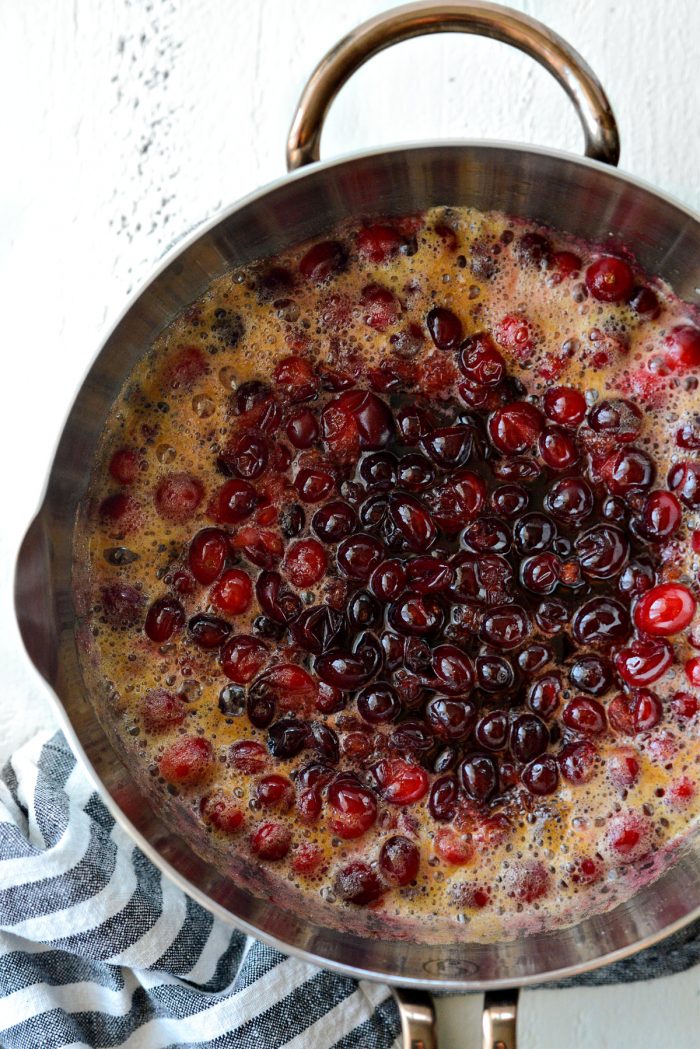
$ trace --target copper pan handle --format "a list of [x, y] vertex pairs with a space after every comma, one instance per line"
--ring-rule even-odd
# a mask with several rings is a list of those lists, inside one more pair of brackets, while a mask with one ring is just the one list
[[293, 119], [287, 142], [287, 168], [291, 171], [320, 159], [320, 141], [324, 123], [331, 105], [342, 86], [369, 58], [398, 42], [432, 33], [459, 32], [484, 36], [507, 43], [531, 56], [553, 75], [569, 96], [575, 108], [584, 132], [586, 156], [616, 166], [620, 150], [616, 122], [606, 95], [596, 76], [580, 55], [559, 36], [537, 21], [521, 13], [499, 5], [483, 2], [461, 3], [444, 0], [438, 3], [422, 2], [394, 8], [363, 23], [344, 38], [320, 61], [304, 88]]
[[[398, 1006], [402, 1029], [403, 1049], [438, 1049], [434, 1003], [430, 995], [423, 991], [394, 988], [393, 992]], [[481, 1049], [517, 1049], [517, 1017], [518, 989], [486, 993], [484, 999]], [[465, 1041], [465, 1049], [469, 1048]]]

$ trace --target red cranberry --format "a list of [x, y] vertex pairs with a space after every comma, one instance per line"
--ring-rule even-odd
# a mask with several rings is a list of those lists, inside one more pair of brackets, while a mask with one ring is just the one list
[[299, 264], [300, 273], [307, 279], [317, 283], [325, 281], [329, 276], [343, 271], [347, 264], [347, 253], [343, 245], [335, 241], [324, 241], [316, 244], [310, 248], [302, 258]]
[[271, 774], [262, 778], [255, 787], [254, 798], [262, 808], [275, 808], [281, 811], [288, 811], [293, 804], [295, 794], [293, 784], [286, 777], [275, 774]]
[[237, 524], [248, 518], [256, 507], [258, 502], [257, 493], [250, 483], [241, 479], [231, 479], [218, 489], [211, 501], [208, 510], [209, 515], [220, 524]]
[[479, 386], [488, 388], [498, 386], [506, 374], [506, 362], [488, 334], [482, 332], [467, 338], [461, 347], [459, 357], [459, 367], [464, 376], [471, 382]]
[[360, 655], [346, 652], [330, 651], [318, 656], [315, 661], [315, 671], [323, 682], [336, 688], [350, 690], [359, 688], [367, 683], [374, 674], [374, 668], [369, 668]]
[[586, 654], [577, 658], [569, 670], [569, 676], [573, 687], [596, 697], [603, 695], [611, 688], [614, 678], [612, 665], [607, 659], [593, 654]]
[[491, 467], [494, 477], [501, 481], [512, 482], [521, 482], [531, 484], [540, 478], [542, 470], [537, 460], [527, 456], [515, 456], [507, 459], [498, 459], [491, 463]]
[[630, 747], [618, 747], [607, 755], [606, 764], [606, 771], [613, 784], [621, 789], [627, 789], [635, 785], [638, 779], [640, 771], [640, 766], [637, 752]]
[[539, 717], [528, 714], [517, 716], [511, 727], [510, 740], [510, 748], [516, 760], [525, 763], [539, 756], [545, 751], [549, 741], [549, 732], [546, 726]]
[[528, 637], [531, 627], [530, 620], [525, 609], [518, 605], [512, 604], [503, 604], [489, 609], [482, 620], [480, 630], [480, 638], [486, 643], [502, 649], [511, 649], [517, 647]]
[[700, 686], [700, 657], [693, 657], [685, 663], [684, 670], [689, 683], [694, 686]]
[[365, 906], [379, 899], [385, 890], [378, 875], [368, 864], [355, 860], [341, 868], [336, 877], [335, 884], [335, 890], [338, 897], [345, 902], [360, 906]]
[[369, 489], [382, 491], [396, 488], [398, 461], [392, 453], [384, 451], [371, 453], [364, 455], [359, 465], [359, 474]]
[[588, 424], [594, 432], [611, 436], [620, 442], [625, 443], [634, 441], [640, 433], [642, 422], [642, 413], [638, 407], [629, 401], [625, 400], [604, 400], [595, 404], [591, 409], [588, 416]]
[[592, 777], [595, 771], [595, 766], [598, 759], [598, 752], [595, 746], [586, 740], [566, 744], [558, 755], [559, 770], [564, 779], [573, 784], [578, 785], [588, 782]]
[[437, 529], [429, 514], [416, 497], [403, 493], [396, 493], [389, 496], [388, 503], [389, 514], [394, 524], [412, 551], [419, 553], [427, 551], [434, 542], [437, 535]]
[[220, 611], [233, 615], [241, 614], [249, 609], [252, 602], [253, 587], [250, 578], [247, 573], [239, 569], [234, 569], [226, 572], [217, 582], [212, 589], [210, 596], [212, 604]]
[[601, 524], [591, 527], [577, 537], [574, 544], [583, 573], [586, 577], [596, 580], [608, 580], [621, 572], [629, 556], [629, 542], [623, 531], [612, 525]]
[[426, 455], [438, 466], [446, 470], [451, 470], [465, 465], [471, 456], [474, 436], [473, 427], [466, 425], [456, 425], [454, 426], [434, 429], [421, 438], [420, 445]]
[[377, 816], [377, 802], [373, 792], [350, 776], [340, 776], [329, 785], [327, 795], [328, 804], [331, 810], [329, 824], [332, 832], [345, 839], [353, 839], [361, 836], [375, 823]]
[[395, 690], [388, 684], [384, 682], [377, 682], [372, 685], [367, 686], [358, 693], [357, 700], [357, 706], [360, 716], [367, 722], [373, 725], [384, 724], [394, 721], [401, 712], [401, 703]]
[[577, 525], [590, 515], [593, 511], [594, 501], [593, 493], [589, 484], [581, 478], [575, 477], [567, 477], [553, 483], [547, 492], [544, 502], [545, 509], [556, 518], [568, 524]]
[[268, 757], [267, 751], [263, 744], [253, 740], [241, 740], [231, 745], [228, 752], [228, 762], [234, 768], [247, 774], [254, 774], [262, 771], [267, 763]]
[[523, 452], [534, 444], [543, 426], [542, 416], [538, 409], [529, 403], [520, 401], [501, 407], [488, 418], [488, 430], [491, 441], [499, 451], [510, 454]]
[[641, 596], [638, 600], [634, 612], [634, 622], [641, 632], [658, 636], [667, 636], [679, 633], [687, 627], [694, 617], [697, 605], [696, 599], [687, 587], [677, 583], [666, 583], [655, 587]]
[[554, 271], [549, 279], [549, 282], [556, 285], [567, 279], [576, 275], [581, 270], [581, 260], [578, 255], [568, 251], [557, 251], [551, 257], [551, 266]]
[[316, 381], [311, 364], [301, 357], [294, 355], [282, 359], [277, 365], [274, 371], [274, 380], [285, 402], [298, 403], [316, 395]]
[[570, 387], [561, 386], [548, 389], [544, 396], [543, 403], [544, 411], [548, 418], [562, 426], [576, 427], [583, 421], [586, 411], [586, 402], [584, 396], [577, 390]]
[[359, 256], [377, 264], [384, 263], [397, 254], [403, 242], [401, 235], [393, 227], [376, 223], [362, 229], [358, 233], [356, 239], [356, 245]]
[[389, 881], [401, 886], [407, 885], [416, 880], [420, 862], [420, 853], [418, 847], [406, 837], [397, 835], [391, 837], [384, 842], [381, 849], [379, 859], [379, 866], [383, 874]]
[[415, 558], [410, 561], [407, 567], [407, 574], [411, 588], [422, 594], [437, 593], [444, 591], [452, 584], [454, 576], [453, 568], [447, 561], [429, 556]]
[[535, 614], [535, 620], [541, 631], [550, 634], [556, 634], [562, 631], [569, 621], [569, 610], [565, 603], [555, 598], [545, 598], [537, 607]]
[[654, 582], [654, 570], [649, 564], [636, 561], [631, 561], [621, 575], [618, 584], [619, 593], [632, 597], [638, 596], [651, 588]]
[[690, 325], [683, 325], [673, 328], [664, 341], [664, 356], [667, 366], [679, 371], [696, 370], [700, 367], [700, 329]]
[[554, 470], [559, 471], [568, 469], [574, 465], [579, 458], [578, 450], [573, 440], [564, 430], [554, 427], [547, 427], [539, 434], [538, 445], [539, 453], [545, 464]]
[[532, 554], [548, 549], [552, 544], [556, 536], [556, 527], [549, 517], [537, 512], [531, 512], [523, 515], [516, 520], [513, 527], [513, 537], [516, 548], [520, 554]]
[[537, 758], [526, 765], [521, 774], [522, 783], [531, 794], [538, 796], [553, 794], [557, 789], [559, 778], [559, 767], [555, 758], [549, 754], [542, 757]]
[[673, 663], [674, 655], [672, 647], [664, 638], [644, 638], [634, 640], [626, 647], [621, 649], [615, 658], [615, 664], [617, 672], [626, 683], [635, 687], [647, 686], [660, 678]]
[[256, 676], [265, 664], [268, 654], [267, 646], [263, 641], [248, 635], [239, 634], [227, 641], [221, 651], [220, 657], [222, 669], [228, 678], [238, 684], [247, 684]]
[[649, 828], [643, 817], [633, 811], [613, 817], [610, 821], [609, 827], [606, 837], [606, 843], [615, 855], [627, 861], [633, 861], [641, 859], [649, 850]]
[[527, 699], [527, 705], [534, 713], [545, 719], [551, 717], [558, 707], [562, 691], [562, 684], [560, 676], [556, 673], [551, 673], [540, 678], [531, 685]]
[[651, 542], [664, 542], [673, 537], [679, 528], [682, 517], [682, 510], [677, 498], [670, 492], [661, 490], [652, 492], [647, 498], [641, 510], [637, 524], [639, 532], [644, 539]]
[[495, 488], [491, 495], [491, 504], [494, 511], [509, 518], [519, 514], [527, 508], [529, 501], [528, 492], [519, 484], [512, 483], [501, 485]]
[[671, 708], [676, 715], [683, 718], [692, 718], [697, 713], [698, 707], [698, 699], [690, 693], [683, 691], [677, 691], [671, 697]]
[[467, 738], [473, 729], [476, 718], [476, 708], [472, 702], [436, 696], [429, 701], [425, 709], [426, 720], [435, 735], [449, 743]]
[[240, 385], [236, 391], [235, 398], [236, 411], [240, 415], [246, 414], [263, 405], [270, 400], [272, 396], [272, 392], [271, 388], [268, 384], [258, 380], [251, 380]]
[[475, 733], [475, 738], [478, 744], [488, 750], [499, 751], [506, 746], [508, 734], [508, 718], [506, 712], [502, 710], [494, 710], [482, 716], [476, 724]]
[[508, 314], [497, 323], [494, 330], [495, 337], [499, 343], [510, 351], [520, 363], [524, 363], [530, 359], [535, 341], [535, 333], [528, 319], [520, 315]]
[[188, 563], [190, 570], [197, 581], [204, 585], [214, 582], [221, 572], [229, 552], [228, 538], [225, 532], [214, 528], [206, 528], [197, 533], [190, 545], [188, 556]]
[[410, 763], [401, 758], [388, 758], [377, 763], [372, 770], [378, 789], [384, 800], [391, 804], [402, 805], [412, 804], [420, 800], [427, 792], [429, 785], [428, 775], [422, 767]]
[[[389, 738], [389, 749], [403, 757], [410, 755], [417, 760], [434, 749], [435, 739], [424, 722], [414, 718], [409, 718], [401, 723], [397, 728], [393, 730]], [[408, 695], [404, 691], [402, 694], [404, 701], [408, 702]]]
[[479, 655], [476, 659], [476, 677], [478, 685], [482, 690], [491, 693], [508, 692], [515, 683], [515, 675], [512, 665], [504, 656], [493, 654]]
[[218, 830], [226, 834], [235, 834], [241, 827], [244, 820], [244, 815], [235, 798], [218, 790], [214, 794], [203, 797], [200, 806], [200, 811], [204, 820]]
[[508, 529], [498, 517], [483, 516], [468, 526], [462, 534], [461, 541], [464, 548], [475, 553], [487, 553], [508, 554], [511, 544], [511, 535]]
[[334, 401], [327, 405], [322, 414], [322, 424], [324, 436], [327, 440], [331, 437], [336, 424], [328, 410], [332, 408], [354, 422], [360, 449], [369, 451], [379, 450], [387, 445], [395, 434], [395, 425], [391, 411], [385, 401], [370, 391], [357, 390], [343, 393]]
[[171, 597], [165, 596], [155, 601], [149, 608], [144, 625], [144, 630], [149, 639], [160, 644], [169, 640], [175, 632], [183, 627], [185, 620], [184, 610], [180, 602]]
[[473, 844], [466, 835], [450, 827], [443, 827], [438, 830], [435, 836], [435, 850], [438, 856], [447, 863], [458, 866], [466, 865], [472, 862], [475, 856], [475, 850]]
[[602, 256], [594, 261], [588, 268], [585, 275], [585, 282], [589, 292], [595, 299], [609, 303], [617, 303], [627, 298], [633, 287], [633, 274], [628, 264], [621, 259], [613, 256]]
[[434, 468], [425, 456], [417, 453], [409, 453], [399, 461], [397, 479], [399, 486], [410, 491], [420, 491], [427, 488], [432, 484], [435, 474]]
[[388, 615], [389, 624], [398, 633], [404, 635], [429, 636], [440, 631], [444, 622], [444, 613], [443, 609], [437, 600], [429, 594], [423, 595], [413, 591], [407, 591], [398, 599], [389, 606]]
[[268, 466], [269, 456], [269, 450], [268, 441], [262, 433], [242, 433], [233, 443], [230, 449], [222, 458], [227, 472], [249, 480], [254, 479], [262, 475]]
[[272, 862], [281, 860], [287, 855], [291, 846], [291, 831], [286, 827], [280, 824], [269, 822], [263, 822], [255, 829], [250, 838], [251, 851], [261, 859]]
[[606, 720], [605, 711], [602, 705], [594, 699], [583, 696], [578, 696], [568, 702], [564, 708], [562, 715], [563, 723], [569, 728], [586, 736], [599, 736], [606, 730]]
[[123, 448], [116, 451], [111, 458], [109, 465], [109, 472], [113, 478], [122, 484], [127, 485], [133, 484], [137, 477], [139, 468], [138, 452], [132, 448]]
[[299, 498], [306, 503], [317, 503], [323, 501], [332, 491], [336, 484], [336, 480], [333, 470], [329, 467], [322, 464], [303, 466], [297, 470], [293, 483]]
[[560, 576], [560, 561], [553, 553], [540, 553], [525, 559], [520, 566], [520, 576], [521, 584], [527, 589], [534, 593], [541, 594], [551, 594], [558, 584]]
[[317, 536], [325, 543], [336, 543], [350, 535], [355, 527], [357, 518], [354, 509], [347, 503], [341, 500], [332, 500], [315, 512], [312, 519], [312, 527]]
[[372, 572], [369, 583], [370, 589], [377, 598], [385, 603], [397, 597], [405, 588], [407, 580], [407, 574], [402, 562], [397, 559], [388, 559], [380, 563]]
[[461, 781], [468, 796], [479, 802], [486, 802], [495, 792], [498, 785], [498, 774], [496, 765], [492, 757], [483, 753], [475, 753], [467, 756], [460, 766]]
[[459, 792], [458, 784], [455, 776], [447, 774], [434, 781], [431, 789], [428, 803], [429, 811], [435, 821], [444, 822], [452, 819], [456, 811]]
[[490, 554], [476, 555], [465, 552], [454, 555], [452, 563], [455, 570], [455, 581], [449, 591], [452, 601], [493, 605], [497, 602], [505, 602], [512, 593], [513, 577], [512, 569], [508, 561], [499, 555]]
[[435, 420], [429, 409], [418, 404], [412, 404], [400, 408], [396, 417], [399, 432], [403, 443], [409, 446], [415, 446], [423, 436], [435, 427]]
[[478, 515], [484, 505], [486, 497], [486, 487], [483, 479], [471, 471], [462, 468], [424, 494], [423, 500], [432, 516], [442, 528], [448, 531], [457, 531]]
[[426, 319], [426, 325], [436, 347], [443, 350], [456, 349], [462, 339], [462, 324], [458, 317], [447, 308], [437, 307], [430, 310]]
[[603, 477], [613, 495], [625, 497], [637, 492], [643, 492], [653, 484], [656, 473], [655, 465], [648, 455], [639, 449], [633, 447], [620, 450], [605, 463], [602, 470]]
[[543, 668], [552, 658], [552, 651], [548, 646], [540, 642], [535, 642], [522, 650], [518, 655], [518, 664], [521, 670], [527, 674], [531, 674]]
[[397, 322], [400, 312], [400, 304], [391, 291], [382, 285], [374, 282], [363, 287], [360, 300], [361, 304], [367, 311], [364, 316], [364, 320], [367, 325], [378, 331], [384, 331], [390, 326]]
[[232, 629], [229, 623], [218, 617], [206, 614], [199, 614], [194, 616], [189, 620], [188, 629], [191, 639], [200, 647], [208, 650], [218, 648], [224, 643], [230, 634]]
[[468, 655], [459, 648], [450, 644], [443, 644], [437, 646], [432, 653], [432, 670], [438, 680], [438, 690], [453, 693], [467, 693], [471, 689], [474, 679], [474, 672]]
[[284, 566], [287, 577], [296, 588], [310, 588], [322, 579], [325, 574], [327, 566], [327, 555], [319, 542], [313, 539], [306, 539], [297, 541], [289, 546], [285, 559]]
[[163, 518], [176, 523], [181, 523], [189, 519], [196, 511], [204, 496], [204, 489], [200, 481], [185, 473], [174, 473], [166, 476], [157, 486], [154, 497], [155, 506], [159, 515]]
[[581, 645], [609, 644], [624, 640], [629, 634], [628, 612], [621, 603], [611, 598], [601, 597], [590, 599], [579, 608], [574, 616], [572, 627], [574, 638]]
[[144, 697], [142, 705], [142, 717], [145, 728], [150, 732], [158, 733], [179, 725], [185, 720], [187, 713], [187, 706], [181, 698], [161, 688], [157, 688], [148, 691]]
[[318, 421], [312, 411], [307, 408], [301, 408], [293, 412], [288, 418], [286, 425], [286, 434], [291, 444], [298, 449], [309, 449], [317, 442], [320, 432]]
[[668, 477], [668, 486], [689, 509], [700, 509], [700, 463], [686, 461], [672, 465]]
[[202, 737], [194, 736], [185, 736], [166, 747], [158, 762], [159, 774], [171, 785], [188, 787], [199, 783], [209, 776], [214, 764], [214, 751], [211, 743]]
[[628, 302], [630, 306], [639, 317], [644, 320], [650, 320], [654, 319], [659, 315], [661, 308], [657, 296], [650, 288], [643, 286], [637, 286], [632, 289]]
[[384, 548], [379, 540], [367, 533], [359, 532], [343, 540], [338, 547], [336, 556], [338, 567], [343, 574], [349, 578], [363, 581], [368, 580], [373, 570], [382, 560], [384, 556]]

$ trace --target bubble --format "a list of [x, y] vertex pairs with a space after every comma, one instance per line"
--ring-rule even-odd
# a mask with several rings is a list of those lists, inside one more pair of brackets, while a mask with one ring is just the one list
[[214, 413], [216, 406], [213, 400], [209, 397], [203, 394], [197, 394], [192, 401], [192, 407], [196, 415], [201, 418], [208, 418]]
[[165, 443], [164, 443], [157, 446], [156, 451], [156, 456], [160, 462], [164, 465], [170, 464], [175, 460], [177, 453], [175, 448]]
[[226, 390], [235, 390], [237, 383], [237, 374], [234, 368], [226, 366], [219, 369], [218, 377], [221, 384]]

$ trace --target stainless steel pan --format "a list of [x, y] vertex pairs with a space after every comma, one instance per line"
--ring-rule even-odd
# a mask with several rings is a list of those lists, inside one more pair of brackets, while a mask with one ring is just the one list
[[[644, 948], [700, 915], [700, 841], [693, 839], [671, 869], [610, 913], [591, 917], [576, 926], [508, 943], [433, 946], [359, 937], [318, 926], [268, 900], [254, 898], [203, 861], [146, 806], [128, 772], [113, 752], [90, 704], [81, 675], [76, 651], [71, 574], [72, 535], [77, 506], [88, 484], [93, 453], [113, 401], [131, 369], [160, 331], [220, 273], [324, 232], [349, 216], [413, 213], [437, 204], [469, 205], [538, 220], [598, 243], [612, 235], [632, 247], [643, 267], [670, 282], [681, 297], [697, 302], [700, 220], [678, 204], [615, 169], [619, 151], [615, 121], [602, 88], [582, 59], [561, 39], [534, 20], [494, 4], [413, 3], [370, 20], [338, 44], [316, 68], [301, 98], [286, 150], [289, 170], [301, 169], [231, 207], [177, 249], [130, 304], [99, 353], [72, 406], [50, 472], [44, 499], [23, 541], [17, 566], [16, 603], [19, 626], [29, 655], [49, 687], [67, 735], [111, 811], [149, 858], [197, 901], [221, 919], [287, 952], [346, 975], [385, 981], [398, 988], [407, 1045], [434, 1046], [433, 1011], [428, 991], [488, 991], [483, 1043], [511, 1049], [515, 1039], [515, 993], [508, 989], [582, 972]], [[555, 76], [573, 101], [584, 130], [587, 160], [552, 151], [491, 142], [433, 143], [374, 151], [331, 162], [317, 162], [324, 117], [339, 87], [367, 58], [395, 42], [423, 34], [446, 31], [476, 32], [508, 43], [530, 54]]]

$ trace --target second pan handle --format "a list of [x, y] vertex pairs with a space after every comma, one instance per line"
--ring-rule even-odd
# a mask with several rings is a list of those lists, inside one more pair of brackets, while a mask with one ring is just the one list
[[290, 171], [320, 159], [320, 141], [324, 123], [332, 102], [343, 85], [368, 59], [396, 43], [412, 38], [435, 33], [460, 32], [484, 36], [509, 44], [531, 56], [554, 76], [569, 96], [575, 108], [584, 132], [586, 156], [614, 165], [618, 163], [620, 147], [616, 122], [606, 95], [598, 79], [580, 55], [561, 38], [541, 23], [523, 14], [497, 4], [477, 2], [455, 3], [444, 0], [438, 3], [424, 2], [410, 4], [389, 10], [363, 23], [344, 38], [322, 59], [307, 82], [295, 112], [287, 143], [287, 166]]

